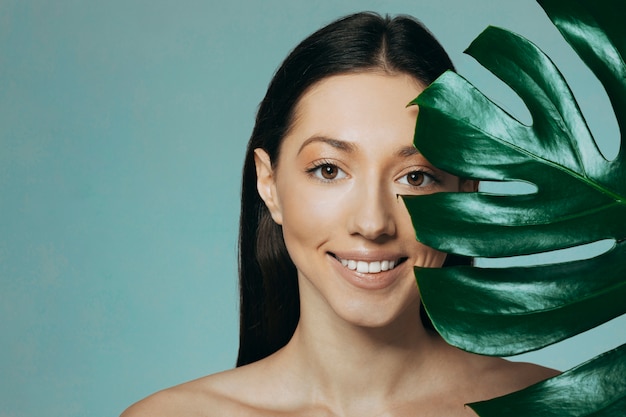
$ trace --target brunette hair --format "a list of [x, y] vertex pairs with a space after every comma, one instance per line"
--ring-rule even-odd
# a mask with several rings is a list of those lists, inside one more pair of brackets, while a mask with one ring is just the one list
[[[448, 55], [434, 37], [420, 22], [409, 16], [383, 17], [375, 13], [366, 12], [350, 15], [333, 22], [314, 33], [299, 44], [288, 56], [276, 72], [259, 107], [254, 128], [247, 149], [243, 171], [239, 242], [240, 310], [240, 342], [237, 366], [248, 364], [270, 355], [285, 345], [291, 337], [298, 323], [300, 310], [297, 271], [287, 252], [282, 234], [282, 228], [273, 221], [267, 208], [257, 192], [254, 150], [260, 147], [267, 152], [274, 167], [277, 161], [281, 143], [291, 125], [296, 104], [307, 89], [320, 80], [333, 75], [376, 70], [391, 73], [407, 73], [427, 86], [445, 71], [454, 69]], [[448, 262], [459, 263], [459, 259], [448, 256]], [[427, 326], [429, 322], [422, 309], [422, 318]]]

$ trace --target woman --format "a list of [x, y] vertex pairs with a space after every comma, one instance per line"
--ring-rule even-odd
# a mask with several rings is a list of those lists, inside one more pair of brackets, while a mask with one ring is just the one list
[[447, 255], [416, 242], [408, 213], [399, 195], [476, 190], [476, 183], [455, 177], [429, 164], [411, 144], [418, 108], [405, 106], [442, 72], [453, 67], [446, 53], [428, 31], [410, 17], [386, 18], [363, 12], [337, 21], [308, 37], [289, 55], [277, 72], [260, 107], [244, 165], [240, 238], [241, 330], [238, 367], [160, 392], [128, 409], [124, 416], [202, 416], [470, 416], [475, 414], [463, 405], [509, 393], [556, 374], [543, 367], [472, 355], [449, 346], [423, 324], [413, 266], [441, 267]]

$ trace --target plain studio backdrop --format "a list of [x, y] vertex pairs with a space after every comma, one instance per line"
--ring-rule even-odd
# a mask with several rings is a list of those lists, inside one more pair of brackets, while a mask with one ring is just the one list
[[[550, 54], [568, 79], [595, 135], [609, 155], [617, 153], [617, 126], [605, 94], [600, 85], [569, 48], [534, 1], [499, 2], [480, 0], [240, 1], [151, 1], [1, 0], [0, 15], [0, 417], [34, 417], [115, 416], [133, 402], [154, 391], [234, 366], [237, 348], [237, 294], [236, 245], [242, 160], [257, 106], [275, 69], [291, 48], [312, 31], [342, 15], [360, 10], [412, 14], [424, 22], [445, 46], [461, 73], [496, 101], [526, 122], [530, 119], [520, 100], [503, 84], [462, 52], [488, 24], [504, 27], [526, 36]], [[522, 358], [564, 370], [624, 342], [624, 317], [577, 338]], [[583, 248], [578, 253], [589, 254], [592, 249]]]

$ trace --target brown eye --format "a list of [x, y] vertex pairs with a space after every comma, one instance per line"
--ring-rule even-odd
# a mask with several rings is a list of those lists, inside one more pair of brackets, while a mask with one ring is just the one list
[[430, 186], [438, 181], [430, 174], [426, 172], [422, 171], [412, 171], [398, 179], [398, 182], [413, 187], [418, 188], [422, 188]]
[[336, 166], [327, 164], [320, 167], [321, 175], [324, 179], [334, 179], [337, 177], [338, 173], [338, 169]]
[[332, 163], [322, 163], [307, 170], [308, 174], [322, 181], [329, 182], [333, 182], [336, 180], [347, 178], [347, 174], [340, 168], [336, 165]]
[[410, 173], [407, 176], [407, 181], [409, 185], [416, 186], [420, 186], [423, 184], [425, 177], [424, 173], [415, 171]]

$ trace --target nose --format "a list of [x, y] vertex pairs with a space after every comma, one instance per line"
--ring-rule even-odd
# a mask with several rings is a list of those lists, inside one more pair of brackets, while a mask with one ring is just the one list
[[358, 234], [369, 240], [374, 240], [395, 235], [396, 231], [396, 216], [398, 212], [397, 205], [402, 203], [397, 198], [393, 191], [382, 186], [369, 183], [358, 186], [358, 193], [352, 196], [352, 214], [349, 221], [349, 232], [352, 234]]

